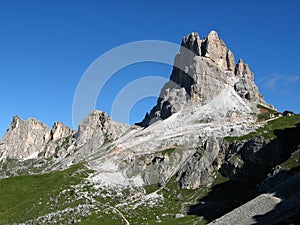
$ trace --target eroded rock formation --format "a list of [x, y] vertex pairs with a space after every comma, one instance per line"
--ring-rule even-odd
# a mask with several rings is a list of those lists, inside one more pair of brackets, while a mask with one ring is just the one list
[[147, 114], [142, 122], [136, 124], [146, 127], [156, 121], [165, 119], [182, 109], [184, 105], [190, 102], [200, 104], [205, 104], [210, 101], [228, 86], [232, 86], [240, 96], [250, 102], [256, 102], [265, 103], [263, 97], [259, 92], [257, 87], [254, 82], [254, 76], [247, 64], [240, 60], [235, 64], [234, 55], [219, 37], [216, 31], [211, 31], [208, 36], [201, 40], [198, 34], [194, 32], [184, 37], [182, 41], [180, 51], [175, 57], [173, 70], [169, 82], [165, 84], [161, 91], [160, 96], [156, 104], [151, 111]]

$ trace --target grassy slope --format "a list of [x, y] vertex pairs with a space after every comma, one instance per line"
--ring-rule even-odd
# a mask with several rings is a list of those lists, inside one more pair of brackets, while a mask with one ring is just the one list
[[[194, 215], [185, 215], [191, 205], [197, 204], [199, 200], [207, 196], [215, 186], [228, 181], [228, 178], [223, 177], [216, 171], [216, 179], [211, 187], [203, 186], [195, 190], [180, 189], [178, 182], [175, 181], [174, 177], [166, 184], [165, 188], [161, 189], [158, 193], [164, 196], [164, 203], [154, 208], [141, 208], [136, 212], [140, 215], [148, 215], [147, 224], [157, 224], [156, 216], [159, 216], [161, 223], [159, 224], [167, 225], [180, 224], [184, 225], [184, 224], [188, 225], [195, 224], [200, 225], [208, 223], [204, 218]], [[184, 214], [184, 217], [180, 218], [174, 218], [174, 214]], [[132, 224], [142, 224], [143, 220], [138, 220]], [[153, 189], [154, 187], [150, 188]]]
[[[0, 224], [22, 223], [40, 216], [80, 204], [77, 202], [68, 203], [67, 199], [71, 198], [74, 194], [72, 190], [72, 185], [82, 183], [83, 179], [87, 176], [87, 172], [83, 165], [76, 165], [71, 168], [64, 171], [58, 171], [45, 174], [14, 177], [0, 180], [0, 218]], [[158, 193], [164, 196], [164, 201], [154, 205], [141, 205], [133, 209], [134, 203], [129, 206], [117, 207], [131, 223], [129, 224], [156, 224], [160, 220], [162, 224], [205, 224], [206, 222], [203, 218], [192, 215], [188, 216], [186, 215], [182, 218], [174, 218], [174, 214], [185, 214], [190, 206], [196, 203], [198, 199], [204, 197], [209, 193], [210, 189], [204, 186], [196, 190], [181, 190], [173, 177], [165, 188], [160, 190]], [[115, 197], [117, 193], [113, 193], [110, 198], [97, 197], [98, 210], [92, 210], [90, 215], [81, 217], [79, 224], [125, 224], [119, 214], [115, 212], [110, 206], [115, 206], [119, 203], [119, 199]], [[62, 190], [71, 190], [64, 195], [57, 204], [52, 202], [48, 199], [55, 199]], [[218, 176], [215, 184], [226, 181]], [[86, 186], [89, 192], [95, 192], [92, 186]], [[97, 190], [97, 192], [103, 192], [103, 190]], [[153, 187], [153, 190], [158, 188]]]
[[292, 154], [289, 159], [282, 163], [280, 166], [287, 170], [291, 170], [300, 166], [300, 149], [298, 150], [293, 153]]
[[[292, 128], [296, 126], [296, 125], [300, 123], [300, 114], [294, 114], [296, 115], [280, 117], [274, 120], [270, 121], [265, 125], [254, 132], [252, 132], [243, 136], [237, 137], [225, 137], [224, 139], [230, 142], [233, 142], [239, 140], [247, 140], [253, 137], [262, 136], [271, 139], [276, 138], [275, 131], [276, 130], [283, 130], [287, 128]], [[285, 169], [289, 170], [297, 167], [300, 166], [300, 150], [297, 150], [291, 155], [289, 159], [288, 159], [279, 166], [281, 166]]]
[[38, 175], [25, 176], [13, 177], [0, 180], [0, 224], [26, 221], [48, 213], [52, 210], [47, 207], [47, 202], [51, 197], [55, 198], [63, 188], [68, 188], [72, 185], [79, 183], [85, 175], [84, 173], [79, 173], [83, 166], [84, 165], [78, 164], [67, 170]]
[[291, 127], [295, 127], [296, 124], [300, 123], [300, 114], [296, 114], [296, 115], [280, 117], [276, 119], [270, 121], [262, 127], [258, 129], [254, 132], [241, 136], [237, 137], [226, 137], [225, 140], [232, 142], [236, 140], [245, 140], [258, 136], [263, 136], [263, 137], [272, 139], [276, 137], [274, 133], [275, 130], [280, 130]]

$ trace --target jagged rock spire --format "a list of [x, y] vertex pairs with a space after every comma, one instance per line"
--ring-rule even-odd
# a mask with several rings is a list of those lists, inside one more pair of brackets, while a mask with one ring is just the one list
[[233, 71], [235, 67], [235, 61], [233, 53], [227, 47], [224, 42], [220, 39], [217, 32], [213, 30], [212, 30], [207, 37], [203, 39], [201, 48], [202, 50], [202, 56], [209, 58], [213, 61], [224, 70], [226, 70]]
[[18, 116], [14, 116], [10, 125], [7, 131], [4, 135], [1, 140], [0, 151], [0, 158], [3, 157], [23, 159], [28, 157], [33, 154], [42, 151], [44, 144], [49, 141], [50, 135], [50, 130], [48, 126], [37, 120], [31, 118], [25, 121]]
[[131, 126], [119, 123], [112, 120], [105, 112], [95, 110], [88, 114], [79, 125], [77, 133], [73, 136], [77, 139], [75, 144], [78, 148], [86, 143], [88, 147], [85, 150], [92, 150], [98, 148], [106, 142], [114, 140], [127, 130]]
[[35, 119], [31, 118], [25, 121], [18, 116], [14, 116], [6, 132], [0, 140], [0, 161], [2, 158], [21, 159], [38, 158], [39, 154], [46, 158], [54, 157], [58, 157], [58, 154], [63, 157], [79, 148], [81, 149], [80, 153], [83, 156], [98, 148], [107, 141], [112, 141], [128, 130], [130, 126], [128, 125], [115, 122], [104, 112], [94, 110], [81, 122], [77, 132], [74, 131], [61, 122], [55, 122], [51, 129], [45, 124]]
[[184, 51], [186, 49], [190, 50], [194, 53], [199, 56], [201, 56], [201, 50], [202, 40], [200, 38], [199, 34], [196, 32], [192, 32], [192, 33], [185, 36], [182, 40], [181, 45], [183, 48], [182, 47], [180, 51], [181, 55], [183, 50]]
[[247, 64], [245, 64], [243, 60], [239, 58], [239, 60], [235, 67], [234, 74], [239, 78], [237, 82], [233, 85], [235, 90], [241, 97], [250, 101], [257, 101], [260, 103], [266, 104], [263, 98], [262, 94], [260, 94], [258, 89], [254, 82], [254, 75]]
[[250, 101], [255, 101], [265, 103], [254, 82], [254, 76], [248, 65], [241, 60], [236, 65], [234, 55], [221, 39], [216, 31], [212, 30], [209, 35], [201, 40], [199, 34], [195, 32], [190, 33], [182, 39], [180, 51], [175, 57], [173, 70], [169, 82], [165, 84], [161, 91], [157, 104], [145, 118], [141, 123], [137, 123], [137, 125], [146, 126], [159, 119], [165, 119], [174, 113], [180, 110], [182, 106], [189, 102], [200, 104], [206, 104], [219, 94], [230, 84], [241, 98]]
[[239, 59], [239, 60], [235, 67], [235, 75], [239, 76], [243, 76], [247, 75], [249, 76], [253, 76], [253, 74], [250, 69], [248, 65], [244, 63], [245, 62], [241, 59]]
[[53, 140], [57, 140], [63, 137], [66, 137], [72, 135], [72, 131], [73, 132], [71, 129], [61, 122], [55, 122], [51, 130], [50, 135], [50, 139]]
[[220, 39], [216, 31], [212, 30], [207, 37], [201, 40], [199, 34], [195, 32], [187, 35], [182, 39], [180, 53], [181, 55], [187, 54], [188, 51], [192, 51], [196, 55], [205, 57], [210, 59], [214, 62], [221, 68], [224, 70], [234, 71], [235, 67], [235, 61], [233, 53], [227, 47], [224, 42]]

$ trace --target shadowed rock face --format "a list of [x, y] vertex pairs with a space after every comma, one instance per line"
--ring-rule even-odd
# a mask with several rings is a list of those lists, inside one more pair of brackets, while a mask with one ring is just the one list
[[198, 34], [194, 32], [184, 37], [182, 40], [180, 51], [175, 57], [173, 70], [169, 82], [166, 83], [162, 89], [158, 101], [149, 114], [147, 114], [142, 122], [136, 124], [145, 127], [158, 120], [163, 120], [167, 118], [171, 115], [177, 112], [187, 103], [191, 102], [197, 104], [206, 104], [219, 94], [229, 85], [234, 87], [234, 89], [242, 98], [251, 102], [255, 102], [265, 103], [263, 97], [259, 92], [257, 87], [254, 82], [254, 76], [248, 65], [240, 59], [236, 65], [233, 54], [219, 37], [216, 31], [211, 31], [208, 36], [201, 40]]

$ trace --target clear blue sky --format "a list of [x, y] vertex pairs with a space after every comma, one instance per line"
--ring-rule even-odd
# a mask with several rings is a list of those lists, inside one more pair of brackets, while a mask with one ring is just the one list
[[[119, 45], [134, 41], [151, 39], [168, 41], [180, 44], [182, 36], [197, 30], [201, 37], [206, 36], [212, 28], [216, 30], [235, 55], [236, 60], [241, 57], [250, 67], [255, 74], [255, 79], [266, 100], [280, 110], [288, 109], [300, 113], [300, 100], [299, 96], [300, 76], [299, 56], [300, 50], [300, 1], [295, 0], [227, 1], [154, 1], [91, 1], [52, 0], [46, 1], [0, 0], [0, 98], [1, 102], [0, 121], [0, 136], [6, 130], [12, 118], [16, 114], [25, 119], [32, 117], [37, 118], [50, 126], [56, 121], [61, 121], [72, 127], [72, 109], [73, 97], [80, 78], [91, 63], [107, 51]], [[113, 100], [120, 89], [129, 82], [142, 76], [159, 75], [168, 78], [172, 69], [168, 66], [152, 63], [133, 65], [117, 73], [107, 84], [101, 93], [96, 107], [109, 113]], [[152, 98], [142, 101], [133, 108], [131, 118], [132, 123], [141, 120], [144, 115], [154, 104], [156, 100]]]

